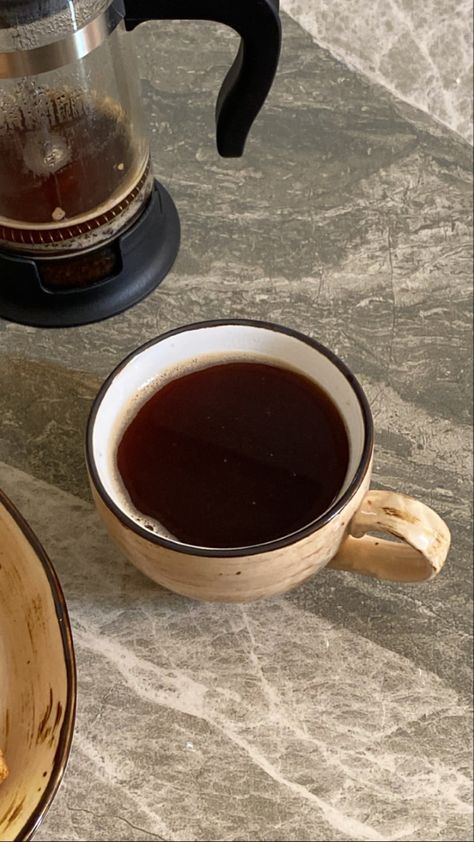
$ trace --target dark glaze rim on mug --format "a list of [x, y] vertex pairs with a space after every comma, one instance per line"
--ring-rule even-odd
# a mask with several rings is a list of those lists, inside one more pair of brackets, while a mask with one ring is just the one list
[[[257, 320], [237, 319], [205, 321], [179, 327], [166, 332], [142, 345], [131, 353], [115, 368], [102, 385], [93, 403], [87, 424], [86, 445], [86, 463], [95, 488], [106, 505], [125, 527], [151, 543], [185, 554], [204, 557], [232, 558], [269, 552], [291, 545], [318, 530], [339, 514], [358, 490], [369, 467], [373, 449], [374, 434], [373, 421], [369, 404], [364, 391], [355, 376], [339, 357], [316, 340], [296, 330], [275, 323]], [[364, 444], [361, 458], [357, 469], [345, 493], [323, 514], [303, 527], [281, 538], [261, 544], [235, 548], [206, 548], [185, 544], [162, 537], [144, 528], [118, 506], [105, 489], [96, 466], [93, 447], [93, 435], [96, 419], [102, 399], [118, 374], [136, 357], [148, 349], [171, 337], [190, 331], [232, 326], [253, 327], [288, 335], [310, 346], [329, 359], [341, 372], [356, 394], [362, 413], [364, 424]]]

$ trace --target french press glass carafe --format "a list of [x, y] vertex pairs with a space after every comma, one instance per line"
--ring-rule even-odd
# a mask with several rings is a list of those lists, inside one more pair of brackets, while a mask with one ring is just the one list
[[217, 106], [217, 145], [221, 156], [240, 157], [249, 131], [270, 89], [278, 64], [281, 34], [277, 0], [93, 0], [2, 0], [0, 7], [0, 315], [15, 321], [43, 326], [63, 326], [97, 321], [131, 306], [155, 288], [169, 270], [179, 249], [179, 219], [171, 196], [152, 176], [147, 130], [141, 108], [139, 80], [127, 31], [149, 19], [194, 19], [219, 21], [233, 27], [241, 36], [240, 50], [221, 90]]

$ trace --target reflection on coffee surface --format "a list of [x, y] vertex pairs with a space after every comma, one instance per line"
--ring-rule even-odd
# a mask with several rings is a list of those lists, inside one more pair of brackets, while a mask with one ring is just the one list
[[206, 547], [237, 547], [253, 545], [280, 538], [308, 524], [324, 512], [338, 496], [347, 472], [349, 457], [348, 438], [343, 420], [328, 395], [310, 380], [294, 371], [259, 362], [228, 362], [188, 373], [164, 385], [143, 405], [127, 428], [118, 446], [117, 460], [120, 476], [131, 500], [138, 511], [159, 523], [182, 543]]

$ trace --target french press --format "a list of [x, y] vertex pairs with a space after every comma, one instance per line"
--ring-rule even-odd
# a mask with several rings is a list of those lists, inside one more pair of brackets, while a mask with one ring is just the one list
[[212, 20], [229, 25], [242, 36], [238, 55], [224, 82], [216, 105], [218, 153], [226, 157], [241, 157], [249, 130], [270, 90], [278, 64], [281, 40], [278, 0], [0, 0], [0, 316], [21, 323], [46, 327], [79, 325], [97, 321], [127, 309], [151, 292], [169, 272], [179, 249], [180, 233], [179, 217], [171, 196], [152, 176], [147, 130], [140, 102], [139, 80], [127, 31], [150, 19]]

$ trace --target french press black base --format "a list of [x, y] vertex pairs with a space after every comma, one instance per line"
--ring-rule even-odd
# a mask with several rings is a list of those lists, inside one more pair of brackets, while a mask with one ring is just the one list
[[[80, 256], [46, 259], [31, 258], [0, 251], [0, 318], [33, 327], [54, 328], [73, 327], [100, 321], [120, 313], [139, 302], [156, 289], [171, 269], [179, 250], [180, 240], [180, 224], [177, 209], [168, 191], [157, 180], [147, 207], [133, 225], [112, 243]], [[70, 272], [72, 285], [66, 282]]]

